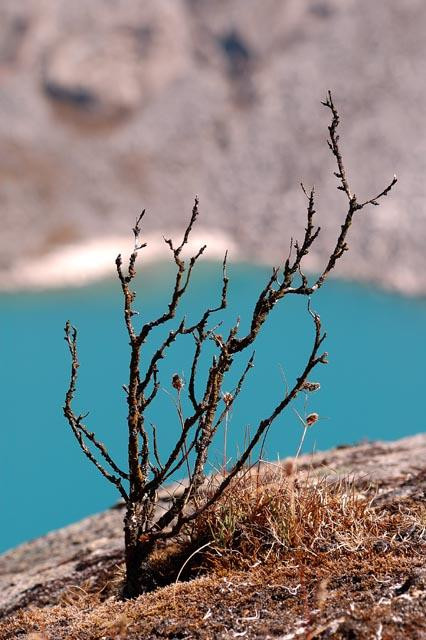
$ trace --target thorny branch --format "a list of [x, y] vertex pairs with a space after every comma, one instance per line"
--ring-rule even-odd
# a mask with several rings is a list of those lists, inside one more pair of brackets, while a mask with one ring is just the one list
[[[225, 253], [222, 268], [222, 285], [220, 299], [216, 307], [207, 308], [196, 323], [187, 327], [184, 319], [171, 329], [142, 369], [145, 360], [143, 350], [148, 337], [152, 331], [174, 319], [182, 299], [188, 289], [195, 264], [207, 248], [204, 244], [187, 262], [182, 255], [199, 214], [199, 202], [196, 196], [191, 216], [180, 243], [176, 247], [172, 239], [164, 239], [172, 254], [177, 269], [167, 309], [156, 318], [145, 323], [137, 331], [133, 322], [136, 293], [130, 287], [135, 276], [138, 253], [147, 245], [139, 241], [145, 209], [137, 218], [134, 228], [134, 247], [125, 272], [121, 255], [115, 261], [123, 295], [124, 320], [130, 340], [129, 383], [125, 388], [128, 406], [128, 471], [123, 472], [113, 460], [105, 448], [83, 424], [83, 417], [73, 413], [72, 404], [76, 388], [78, 363], [76, 330], [67, 322], [65, 336], [71, 356], [71, 378], [65, 401], [64, 413], [83, 452], [106, 478], [117, 487], [127, 506], [125, 522], [126, 557], [129, 592], [136, 594], [143, 587], [135, 585], [139, 579], [132, 569], [148, 555], [156, 541], [175, 536], [185, 524], [198, 516], [221, 496], [233, 479], [245, 466], [256, 446], [272, 424], [309, 383], [308, 377], [317, 364], [327, 364], [327, 352], [319, 353], [326, 334], [321, 333], [321, 317], [311, 309], [310, 297], [320, 288], [348, 247], [346, 240], [354, 215], [368, 205], [377, 205], [396, 183], [396, 176], [378, 195], [360, 202], [351, 187], [343, 159], [338, 133], [339, 115], [329, 92], [323, 104], [331, 113], [327, 142], [337, 166], [338, 189], [344, 193], [347, 201], [347, 210], [333, 249], [320, 275], [310, 285], [303, 269], [303, 261], [320, 233], [320, 227], [315, 225], [315, 190], [302, 188], [307, 200], [305, 233], [301, 242], [291, 240], [289, 254], [282, 267], [275, 267], [255, 302], [248, 331], [241, 336], [238, 318], [226, 336], [218, 334], [218, 325], [209, 328], [211, 317], [226, 309], [228, 290], [227, 257]], [[269, 415], [259, 422], [231, 470], [222, 477], [208, 501], [200, 504], [196, 497], [205, 480], [205, 469], [211, 444], [217, 431], [241, 392], [247, 375], [254, 363], [254, 352], [250, 357], [233, 392], [224, 392], [226, 375], [234, 364], [234, 358], [253, 344], [272, 310], [289, 293], [308, 297], [308, 311], [314, 324], [314, 336], [311, 352], [293, 387], [285, 392]], [[149, 433], [145, 425], [145, 411], [156, 397], [160, 386], [160, 364], [168, 349], [183, 336], [193, 336], [194, 346], [187, 387], [177, 373], [173, 378], [180, 432], [167, 458], [161, 462], [158, 447], [158, 427], [151, 424]], [[158, 489], [183, 465], [187, 467], [188, 479], [186, 488], [174, 498], [161, 516], [155, 519]], [[215, 349], [207, 374], [203, 380], [200, 369], [200, 359], [207, 341], [213, 342]], [[92, 443], [112, 472], [106, 469], [87, 446], [85, 439]], [[182, 398], [185, 392], [191, 409], [185, 417]], [[123, 488], [122, 480], [129, 484], [128, 492]]]

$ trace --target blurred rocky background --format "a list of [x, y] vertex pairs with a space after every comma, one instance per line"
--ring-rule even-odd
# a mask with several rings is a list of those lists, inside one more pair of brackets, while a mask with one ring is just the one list
[[309, 267], [314, 270], [330, 248], [346, 204], [332, 175], [334, 167], [325, 143], [329, 115], [320, 102], [331, 88], [342, 116], [342, 143], [353, 188], [362, 199], [375, 195], [398, 173], [399, 184], [380, 207], [364, 210], [353, 232], [350, 252], [339, 266], [339, 276], [366, 279], [408, 293], [425, 293], [426, 197], [426, 88], [424, 77], [426, 58], [426, 3], [422, 0], [163, 0], [72, 0], [1, 0], [0, 13], [0, 286], [24, 286], [23, 272], [68, 246], [125, 235], [140, 209], [147, 207], [146, 231], [160, 233], [182, 227], [190, 212], [194, 193], [200, 194], [203, 230], [220, 231], [241, 259], [278, 262], [287, 254], [291, 236], [301, 236], [306, 204], [298, 183], [316, 186], [318, 218], [323, 229]]

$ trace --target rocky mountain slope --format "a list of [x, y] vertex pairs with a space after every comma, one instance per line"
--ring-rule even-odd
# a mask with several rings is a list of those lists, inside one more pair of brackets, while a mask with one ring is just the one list
[[319, 103], [328, 88], [333, 90], [343, 117], [342, 140], [353, 185], [359, 197], [375, 195], [397, 172], [400, 179], [396, 190], [381, 207], [364, 213], [353, 231], [351, 249], [338, 274], [373, 281], [409, 293], [425, 293], [426, 192], [425, 171], [426, 148], [424, 67], [426, 60], [426, 4], [420, 0], [262, 0], [174, 0], [116, 1], [3, 0], [0, 7], [0, 286], [12, 285], [13, 266], [36, 262], [52, 250], [89, 239], [126, 234], [136, 214], [144, 206], [150, 211], [146, 229], [160, 233], [182, 226], [190, 210], [194, 193], [200, 194], [205, 230], [217, 229], [239, 247], [240, 256], [269, 262], [278, 261], [287, 253], [290, 237], [300, 235], [304, 222], [304, 200], [299, 187], [300, 180], [317, 185], [319, 218], [324, 230], [309, 266], [314, 270], [330, 247], [345, 205], [332, 177], [333, 166], [324, 141], [329, 117]]
[[[266, 637], [265, 628], [276, 629], [269, 637], [277, 637], [279, 628], [286, 628], [289, 635], [281, 636], [289, 640], [299, 634], [298, 629], [309, 623], [318, 633], [308, 637], [359, 638], [384, 637], [401, 638], [426, 638], [422, 609], [426, 598], [424, 563], [424, 518], [426, 435], [419, 435], [394, 442], [377, 442], [341, 448], [300, 458], [299, 474], [330, 474], [330, 478], [354, 478], [354, 487], [375, 486], [374, 505], [388, 513], [407, 514], [415, 524], [398, 532], [393, 550], [380, 539], [375, 545], [372, 556], [354, 548], [341, 565], [335, 560], [327, 569], [327, 552], [318, 565], [329, 572], [328, 584], [346, 588], [332, 608], [306, 614], [306, 602], [301, 615], [305, 622], [294, 616], [292, 601], [300, 602], [297, 589], [293, 594], [291, 585], [301, 581], [300, 571], [290, 562], [279, 570], [281, 575], [276, 576], [270, 567], [269, 596], [263, 595], [270, 614], [252, 618], [246, 613], [245, 624], [236, 620], [232, 608], [219, 612], [221, 603], [232, 605], [234, 583], [229, 576], [220, 579], [222, 586], [215, 583], [209, 600], [209, 576], [179, 586], [179, 606], [187, 606], [194, 598], [202, 608], [199, 631], [194, 631], [195, 620], [181, 618], [170, 610], [173, 587], [166, 587], [126, 607], [116, 597], [115, 591], [121, 578], [117, 568], [123, 562], [122, 509], [120, 504], [110, 510], [23, 545], [0, 556], [0, 631], [2, 638], [13, 638], [35, 629], [40, 631], [38, 639], [70, 637], [87, 638], [186, 637], [191, 638], [236, 637], [243, 626], [248, 637]], [[257, 611], [260, 594], [265, 589], [264, 580], [256, 574], [255, 564], [251, 570], [237, 576], [241, 586], [236, 590], [246, 597], [246, 606]], [[144, 635], [120, 633], [120, 625], [129, 626], [133, 617], [142, 621], [146, 612], [150, 632]], [[97, 635], [95, 628], [114, 624], [115, 633]], [[91, 603], [83, 599], [94, 593], [102, 595], [101, 602]], [[180, 491], [177, 485], [164, 492], [160, 499], [169, 500], [172, 491]], [[77, 624], [81, 635], [72, 635], [71, 622]], [[316, 566], [313, 555], [306, 566], [308, 572]], [[398, 544], [407, 549], [398, 560]], [[211, 619], [202, 615], [211, 608], [215, 612]], [[330, 585], [327, 600], [333, 601], [333, 591]], [[390, 635], [374, 636], [379, 628]], [[318, 574], [314, 581], [318, 591]], [[106, 613], [108, 606], [114, 615]], [[279, 586], [283, 580], [288, 587]], [[49, 608], [59, 602], [59, 607]], [[191, 588], [197, 592], [191, 596]]]

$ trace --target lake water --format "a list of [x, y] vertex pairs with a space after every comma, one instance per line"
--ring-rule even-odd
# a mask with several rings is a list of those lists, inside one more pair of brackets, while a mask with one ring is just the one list
[[[89, 413], [86, 423], [124, 464], [126, 448], [126, 401], [121, 385], [127, 381], [128, 340], [123, 328], [120, 289], [116, 281], [74, 290], [1, 296], [0, 375], [2, 395], [1, 464], [2, 490], [0, 500], [4, 519], [0, 534], [0, 551], [113, 505], [118, 495], [81, 453], [63, 417], [61, 408], [69, 374], [69, 361], [62, 328], [68, 318], [78, 327], [81, 365], [76, 410]], [[426, 299], [407, 299], [351, 283], [331, 281], [311, 300], [328, 334], [325, 347], [329, 354], [329, 365], [318, 367], [311, 379], [321, 381], [321, 390], [310, 396], [306, 408], [302, 397], [295, 405], [300, 414], [317, 411], [321, 418], [306, 437], [305, 452], [366, 439], [393, 439], [424, 431], [425, 421], [421, 399], [424, 395], [424, 364], [426, 352]], [[285, 299], [274, 311], [258, 339], [255, 365], [231, 417], [229, 455], [244, 444], [244, 433], [265, 416], [284, 391], [283, 375], [290, 385], [301, 370], [312, 341], [312, 322], [307, 313], [305, 300], [296, 296]], [[172, 373], [185, 374], [192, 343], [188, 338], [177, 345], [161, 364], [160, 374], [162, 389], [149, 417], [158, 427], [161, 454], [165, 455], [180, 430], [169, 393]], [[230, 267], [229, 307], [225, 316], [225, 327], [240, 314], [244, 331], [253, 302], [269, 271], [264, 268], [239, 264]], [[150, 264], [137, 284], [137, 307], [145, 319], [162, 312], [170, 286], [170, 267]], [[184, 310], [190, 322], [207, 303], [214, 304], [219, 299], [220, 265], [204, 262], [196, 272]], [[266, 449], [269, 459], [295, 454], [303, 428], [294, 411], [289, 409], [271, 428]], [[212, 464], [221, 464], [222, 434], [218, 437], [211, 455]], [[236, 360], [237, 373], [229, 379], [229, 389], [246, 360]], [[202, 374], [208, 369], [205, 359]]]

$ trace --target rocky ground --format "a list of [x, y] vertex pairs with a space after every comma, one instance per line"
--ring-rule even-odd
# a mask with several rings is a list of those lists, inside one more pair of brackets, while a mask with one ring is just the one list
[[[0, 9], [0, 199], [1, 210], [0, 287], [24, 286], [37, 261], [66, 245], [126, 234], [141, 208], [149, 209], [146, 229], [159, 235], [184, 225], [195, 193], [201, 195], [202, 223], [207, 233], [217, 230], [246, 258], [276, 263], [286, 254], [291, 236], [300, 236], [304, 223], [304, 200], [299, 187], [300, 180], [317, 186], [319, 220], [324, 229], [308, 266], [318, 268], [330, 248], [342, 217], [344, 202], [335, 188], [334, 168], [325, 144], [328, 115], [320, 104], [328, 88], [333, 90], [343, 117], [342, 140], [353, 187], [360, 198], [373, 196], [397, 173], [400, 179], [396, 190], [381, 207], [364, 212], [353, 231], [351, 249], [339, 269], [339, 276], [370, 280], [407, 293], [426, 293], [425, 247], [426, 236], [425, 127], [426, 90], [424, 85], [426, 4], [420, 0], [225, 0], [172, 0], [119, 1], [3, 0]], [[52, 265], [66, 274], [67, 264]]]
[[[255, 563], [246, 571], [228, 569], [160, 589], [133, 602], [122, 603], [117, 596], [122, 575], [122, 507], [118, 505], [112, 509], [17, 548], [0, 557], [0, 637], [6, 639], [26, 637], [40, 640], [68, 638], [88, 639], [161, 638], [279, 638], [289, 640], [295, 638], [426, 639], [424, 612], [426, 601], [425, 546], [426, 436], [420, 435], [391, 443], [379, 442], [341, 448], [301, 459], [299, 474], [354, 478], [353, 486], [369, 493], [378, 517], [401, 517], [401, 524], [391, 537], [376, 540], [372, 546], [345, 547], [338, 556], [324, 548], [319, 554], [290, 555], [282, 562], [271, 565]], [[180, 490], [177, 484], [163, 493], [162, 500], [170, 500], [170, 492]]]

